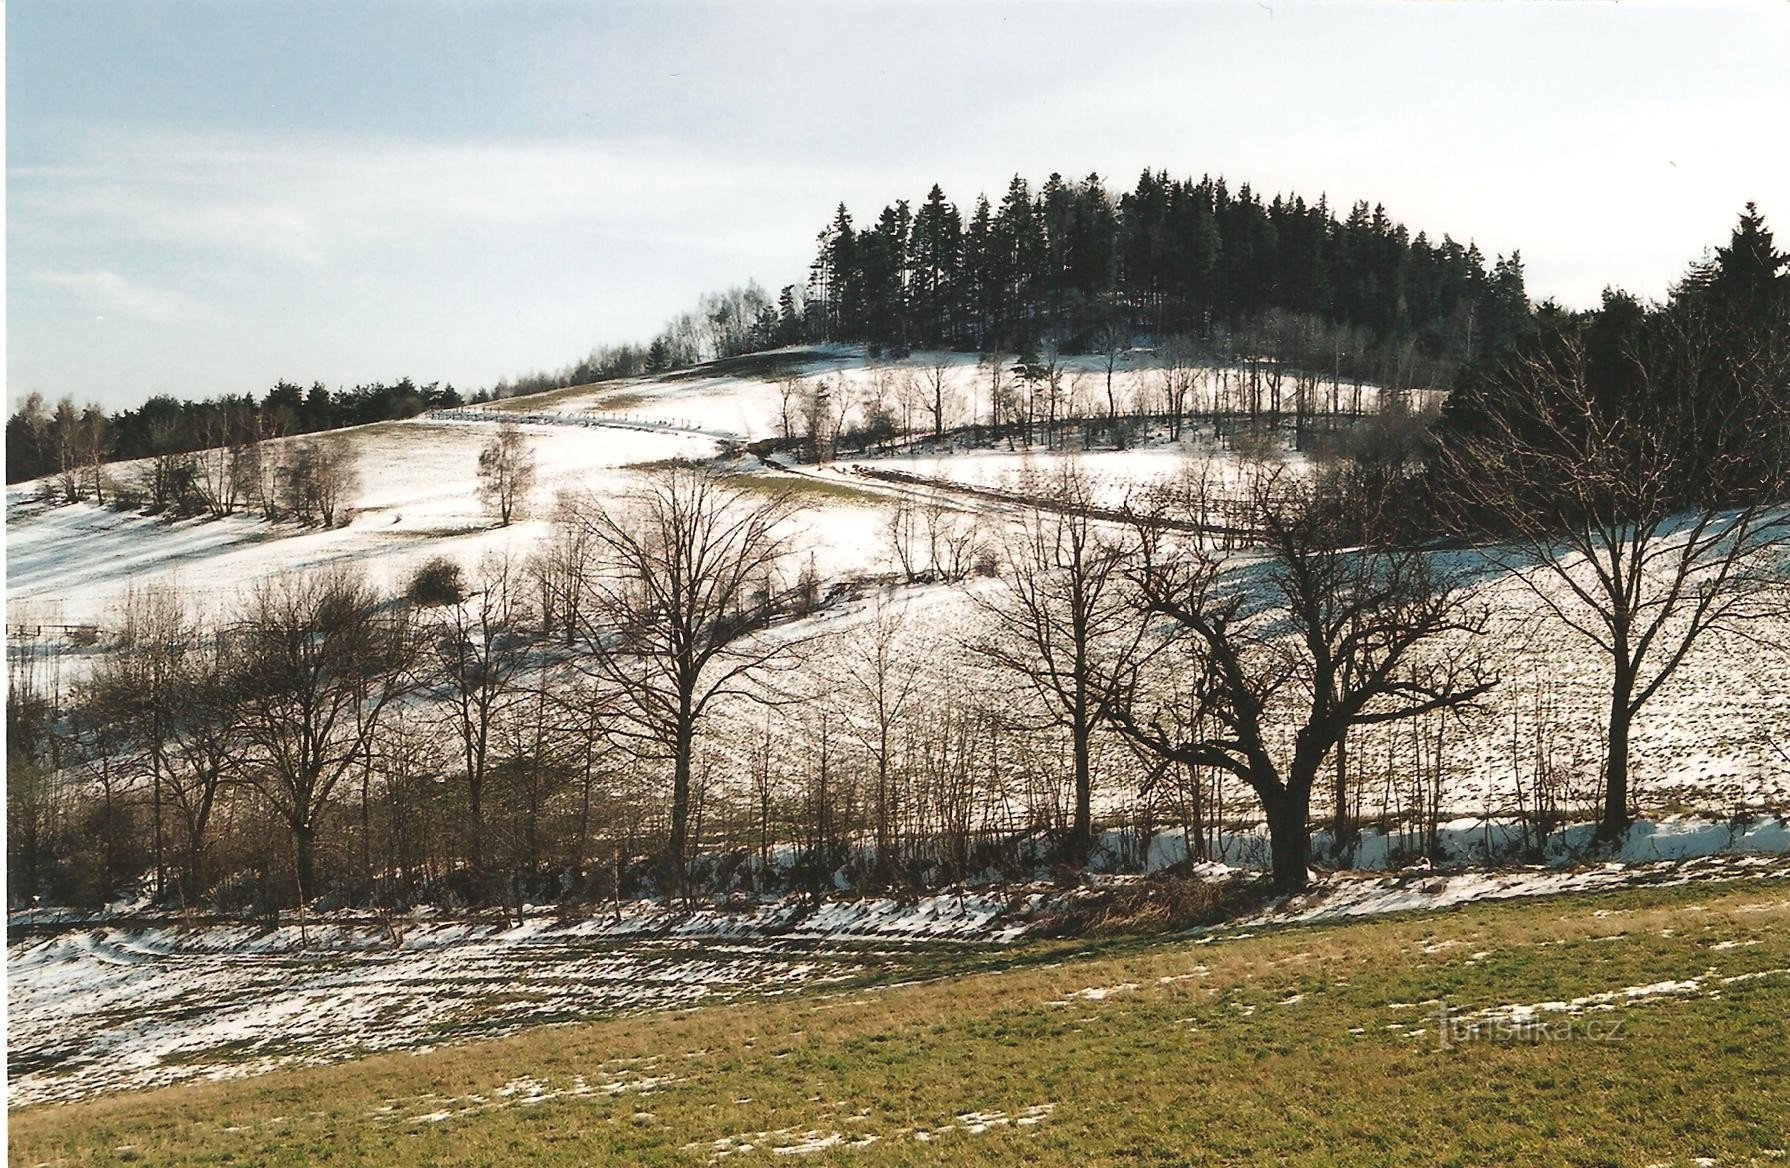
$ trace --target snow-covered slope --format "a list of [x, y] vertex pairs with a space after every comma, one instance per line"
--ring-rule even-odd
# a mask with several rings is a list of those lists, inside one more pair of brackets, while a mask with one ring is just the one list
[[[768, 468], [740, 451], [740, 442], [779, 433], [787, 376], [828, 385], [853, 410], [872, 394], [901, 406], [935, 374], [945, 379], [948, 423], [986, 415], [991, 367], [970, 356], [917, 354], [900, 362], [868, 360], [861, 351], [832, 348], [777, 354], [736, 365], [584, 387], [337, 433], [354, 453], [359, 479], [347, 525], [327, 531], [241, 517], [173, 522], [86, 505], [45, 506], [34, 483], [8, 488], [6, 551], [8, 625], [30, 631], [41, 625], [88, 624], [107, 634], [129, 589], [166, 584], [224, 613], [258, 580], [350, 561], [384, 587], [400, 587], [423, 560], [445, 554], [472, 570], [488, 552], [525, 556], [550, 534], [553, 499], [565, 492], [618, 496], [638, 484], [644, 467], [668, 459], [725, 456], [743, 473], [798, 486], [806, 505], [794, 534], [796, 557], [830, 579], [894, 571], [888, 521], [905, 499], [940, 503], [996, 531], [1019, 513], [1014, 500], [1044, 488], [1065, 463], [1076, 462], [1094, 485], [1098, 502], [1112, 506], [1184, 475], [1240, 476], [1243, 460], [1155, 435], [1126, 450], [904, 448], [821, 467]], [[1790, 629], [1779, 625], [1750, 638], [1711, 638], [1643, 713], [1632, 748], [1642, 806], [1720, 813], [1783, 808], [1790, 800], [1783, 680], [1790, 675]], [[1538, 702], [1551, 710], [1553, 764], [1582, 787], [1592, 781], [1600, 756], [1599, 717], [1606, 699], [1602, 663], [1556, 626], [1538, 620], [1534, 596], [1493, 577], [1481, 587], [1494, 612], [1494, 663], [1503, 682], [1479, 715], [1448, 730], [1444, 808], [1460, 815], [1510, 815], [1519, 778], [1531, 782], [1537, 747], [1532, 731]], [[962, 588], [882, 588], [882, 607], [907, 610], [905, 652], [923, 665], [923, 684], [949, 702], [970, 687], [996, 684], [965, 670], [958, 649], [973, 632], [977, 612]], [[522, 520], [499, 529], [477, 499], [476, 459], [502, 418], [520, 423], [539, 464], [538, 480]], [[1414, 748], [1403, 729], [1357, 743], [1363, 815], [1409, 804]], [[1124, 747], [1108, 742], [1097, 761], [1097, 788], [1110, 808], [1132, 803], [1139, 769]], [[1106, 371], [1099, 357], [1065, 361], [1072, 396], [1090, 414], [1104, 410]], [[1114, 370], [1115, 396], [1122, 403], [1156, 391], [1162, 374], [1140, 353]], [[872, 618], [878, 605], [864, 599], [816, 618], [835, 631]], [[1238, 371], [1204, 374], [1195, 395], [1234, 392]], [[737, 741], [713, 744], [719, 756], [744, 760], [747, 732], [742, 723]]]
[[351, 495], [349, 522], [330, 530], [266, 523], [245, 515], [171, 522], [85, 503], [50, 507], [37, 502], [34, 484], [9, 488], [7, 502], [7, 591], [11, 624], [39, 621], [108, 624], [127, 589], [162, 584], [214, 602], [226, 600], [258, 579], [348, 561], [364, 567], [380, 584], [397, 584], [424, 559], [443, 554], [471, 564], [486, 552], [525, 552], [546, 533], [553, 498], [562, 491], [618, 492], [629, 485], [628, 465], [664, 459], [712, 457], [720, 448], [714, 440], [697, 435], [569, 425], [524, 425], [539, 471], [526, 518], [507, 529], [497, 528], [477, 499], [477, 456], [494, 431], [494, 425], [420, 418], [338, 432], [353, 450], [359, 486]]

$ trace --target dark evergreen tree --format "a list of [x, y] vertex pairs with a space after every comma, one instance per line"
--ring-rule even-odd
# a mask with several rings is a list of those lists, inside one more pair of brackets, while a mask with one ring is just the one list
[[956, 323], [963, 244], [963, 227], [957, 208], [946, 201], [942, 188], [934, 184], [913, 223], [913, 237], [910, 249], [912, 269], [910, 302], [916, 341], [929, 346], [949, 345], [958, 342]]

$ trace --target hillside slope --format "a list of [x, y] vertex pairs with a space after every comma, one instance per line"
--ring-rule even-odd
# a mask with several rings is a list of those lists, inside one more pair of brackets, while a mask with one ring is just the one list
[[[661, 376], [596, 385], [338, 432], [358, 466], [359, 482], [346, 525], [329, 531], [236, 517], [172, 521], [85, 505], [46, 507], [33, 483], [10, 488], [7, 497], [7, 618], [16, 642], [52, 641], [61, 625], [96, 625], [102, 643], [130, 590], [166, 585], [224, 616], [256, 582], [329, 565], [353, 564], [386, 589], [401, 589], [422, 561], [446, 555], [472, 571], [486, 554], [524, 558], [551, 534], [554, 499], [584, 491], [607, 498], [627, 493], [651, 465], [670, 459], [720, 459], [751, 482], [795, 488], [804, 504], [792, 545], [825, 581], [875, 578], [880, 589], [813, 618], [837, 635], [885, 610], [905, 612], [900, 644], [940, 696], [1004, 682], [966, 670], [959, 654], [978, 617], [964, 588], [890, 585], [896, 562], [888, 526], [898, 507], [919, 501], [975, 518], [991, 536], [1024, 514], [1023, 503], [1071, 461], [1093, 482], [1099, 504], [1114, 506], [1187, 474], [1235, 476], [1263, 456], [1300, 471], [1304, 457], [1287, 452], [1250, 454], [1144, 432], [1129, 449], [978, 448], [922, 440], [822, 465], [769, 465], [743, 452], [744, 443], [778, 435], [790, 381], [826, 386], [848, 424], [872, 397], [915, 409], [929, 378], [939, 378], [946, 426], [985, 416], [992, 368], [964, 355], [917, 355], [899, 362], [869, 360], [861, 351], [835, 348], [783, 352]], [[1743, 809], [1781, 811], [1790, 800], [1790, 762], [1783, 757], [1783, 677], [1790, 673], [1790, 629], [1774, 627], [1753, 638], [1710, 638], [1644, 714], [1633, 749], [1641, 806], [1727, 815]], [[1447, 733], [1443, 812], [1493, 819], [1512, 813], [1517, 783], [1529, 781], [1540, 755], [1581, 788], [1596, 775], [1605, 689], [1601, 662], [1539, 616], [1534, 596], [1488, 569], [1479, 588], [1495, 614], [1491, 644], [1502, 683], [1479, 712]], [[521, 425], [541, 469], [522, 520], [499, 529], [477, 499], [477, 455], [504, 420]], [[1405, 731], [1366, 737], [1359, 746], [1363, 814], [1392, 813], [1433, 795], [1411, 787], [1426, 749]], [[1143, 772], [1127, 749], [1109, 740], [1098, 759], [1099, 792], [1108, 806], [1131, 804]], [[1098, 417], [1106, 400], [1106, 370], [1100, 357], [1065, 359], [1062, 373], [1078, 412]], [[1134, 401], [1158, 391], [1163, 372], [1139, 352], [1114, 369], [1114, 399]], [[740, 716], [718, 735], [715, 751], [743, 769], [756, 716]], [[1194, 401], [1230, 400], [1240, 370], [1202, 373]], [[1549, 743], [1532, 732], [1535, 711], [1545, 705], [1553, 722]], [[1372, 387], [1362, 387], [1363, 409], [1377, 404]], [[80, 652], [66, 666], [78, 677]]]

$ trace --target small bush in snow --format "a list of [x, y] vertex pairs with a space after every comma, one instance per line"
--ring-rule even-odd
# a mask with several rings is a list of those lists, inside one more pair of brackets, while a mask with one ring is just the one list
[[431, 607], [458, 603], [466, 595], [462, 571], [457, 563], [444, 557], [437, 557], [422, 565], [412, 578], [407, 594], [414, 603]]

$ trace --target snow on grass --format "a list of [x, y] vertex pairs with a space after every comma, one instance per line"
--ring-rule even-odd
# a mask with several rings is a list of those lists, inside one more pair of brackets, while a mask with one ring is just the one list
[[1408, 872], [1385, 875], [1334, 873], [1319, 880], [1310, 891], [1288, 898], [1262, 913], [1237, 922], [1235, 927], [1324, 922], [1404, 912], [1441, 910], [1479, 901], [1607, 891], [1623, 888], [1766, 879], [1790, 874], [1790, 856], [1712, 855], [1685, 860], [1631, 865], [1616, 861], [1578, 868], [1530, 868], [1450, 872]]
[[[684, 1081], [679, 1076], [642, 1074], [639, 1070], [623, 1067], [594, 1081], [582, 1074], [575, 1074], [558, 1086], [530, 1077], [514, 1079], [493, 1090], [491, 1096], [479, 1094], [448, 1098], [429, 1093], [410, 1099], [392, 1098], [369, 1114], [369, 1118], [382, 1118], [414, 1124], [437, 1123], [515, 1107], [531, 1107], [556, 1100], [588, 1098], [594, 1096], [650, 1095], [663, 1086]], [[419, 1106], [434, 1108], [419, 1114], [409, 1114], [410, 1110]]]
[[999, 1110], [965, 1112], [955, 1117], [955, 1122], [936, 1127], [916, 1129], [911, 1137], [918, 1142], [928, 1142], [960, 1132], [970, 1135], [981, 1135], [993, 1130], [1007, 1127], [1034, 1128], [1046, 1121], [1057, 1106], [1054, 1102], [1029, 1106], [1014, 1114]]
[[[9, 1102], [16, 1107], [189, 1080], [237, 1077], [283, 1066], [325, 1063], [373, 1051], [413, 1049], [512, 1032], [525, 1026], [785, 992], [856, 969], [852, 957], [837, 952], [689, 941], [639, 941], [627, 943], [467, 940], [425, 948], [284, 950], [239, 937], [236, 946], [204, 929], [153, 947], [110, 929], [88, 934], [14, 945], [9, 952]], [[626, 1090], [651, 1089], [636, 1080]]]
[[[701, 426], [742, 440], [782, 436], [782, 382], [787, 374], [809, 384], [826, 382], [834, 401], [845, 403], [848, 427], [862, 419], [865, 401], [881, 397], [899, 417], [911, 413], [910, 429], [922, 432], [932, 421], [919, 399], [930, 396], [933, 375], [943, 376], [946, 428], [988, 421], [993, 368], [973, 353], [920, 351], [898, 359], [871, 359], [862, 348], [840, 345], [792, 348], [654, 377], [622, 379], [505, 400], [495, 405], [505, 411], [605, 417], [620, 421], [684, 428]], [[1135, 349], [1122, 356], [1112, 374], [1113, 397], [1120, 412], [1161, 412], [1162, 364], [1156, 353]], [[1058, 357], [1067, 413], [1102, 418], [1108, 410], [1106, 357], [1098, 354], [1066, 354]], [[1234, 368], [1204, 368], [1195, 373], [1186, 408], [1205, 415], [1221, 397], [1235, 410], [1245, 370]], [[1378, 409], [1379, 389], [1345, 381], [1340, 390], [1339, 411]], [[1014, 385], [1016, 356], [1006, 353], [998, 364], [1005, 385]], [[1324, 384], [1319, 410], [1329, 409], [1329, 384]]]
[[1116, 510], [1127, 505], [1146, 511], [1161, 492], [1179, 493], [1197, 482], [1217, 497], [1240, 497], [1249, 483], [1272, 467], [1303, 475], [1310, 470], [1306, 458], [1295, 453], [1278, 454], [1263, 462], [1241, 459], [1192, 442], [1170, 442], [1166, 438], [1126, 450], [1098, 449], [977, 449], [943, 452], [898, 453], [881, 457], [852, 457], [832, 466], [834, 474], [857, 475], [896, 472], [948, 489], [953, 487], [1000, 492], [1014, 497], [1047, 499], [1060, 492], [1062, 477], [1072, 470], [1088, 481], [1094, 506]]
[[[1790, 974], [1790, 967], [1778, 967], [1725, 975], [1713, 967], [1694, 977], [1662, 980], [1581, 995], [1573, 998], [1498, 1005], [1474, 1010], [1457, 1010], [1439, 1001], [1429, 1018], [1438, 1028], [1445, 1042], [1458, 1042], [1485, 1036], [1504, 1037], [1548, 1037], [1557, 1022], [1593, 1015], [1611, 1013], [1635, 1007], [1719, 999], [1730, 986], [1761, 981], [1780, 981]], [[1405, 1037], [1415, 1038], [1430, 1033], [1427, 1026], [1396, 1023], [1386, 1028], [1403, 1031]], [[1613, 1037], [1616, 1032], [1608, 1028], [1604, 1037]], [[1595, 1038], [1599, 1031], [1587, 1032]]]
[[1077, 1000], [1099, 1002], [1117, 994], [1133, 992], [1139, 988], [1139, 982], [1125, 982], [1109, 987], [1090, 987], [1068, 993], [1061, 999], [1048, 1000], [1046, 1006], [1066, 1006]]
[[[618, 1012], [679, 1007], [746, 996], [775, 997], [853, 976], [861, 965], [842, 942], [1008, 942], [1020, 936], [1038, 897], [938, 895], [907, 903], [884, 899], [829, 903], [814, 909], [797, 896], [741, 909], [683, 912], [647, 902], [629, 906], [619, 922], [608, 916], [569, 921], [539, 916], [514, 926], [485, 922], [417, 920], [394, 946], [383, 924], [325, 919], [305, 926], [95, 927], [12, 944], [7, 951], [10, 1101], [20, 1106], [182, 1081], [257, 1075], [278, 1066], [330, 1062], [372, 1051], [412, 1049]], [[14, 927], [32, 924], [31, 914], [17, 914]]]
[[720, 1162], [732, 1156], [743, 1155], [756, 1151], [766, 1151], [779, 1156], [805, 1156], [837, 1148], [865, 1148], [882, 1138], [874, 1133], [851, 1137], [835, 1130], [785, 1128], [720, 1137], [706, 1144], [689, 1144], [684, 1146], [684, 1151], [707, 1151], [710, 1164]]

